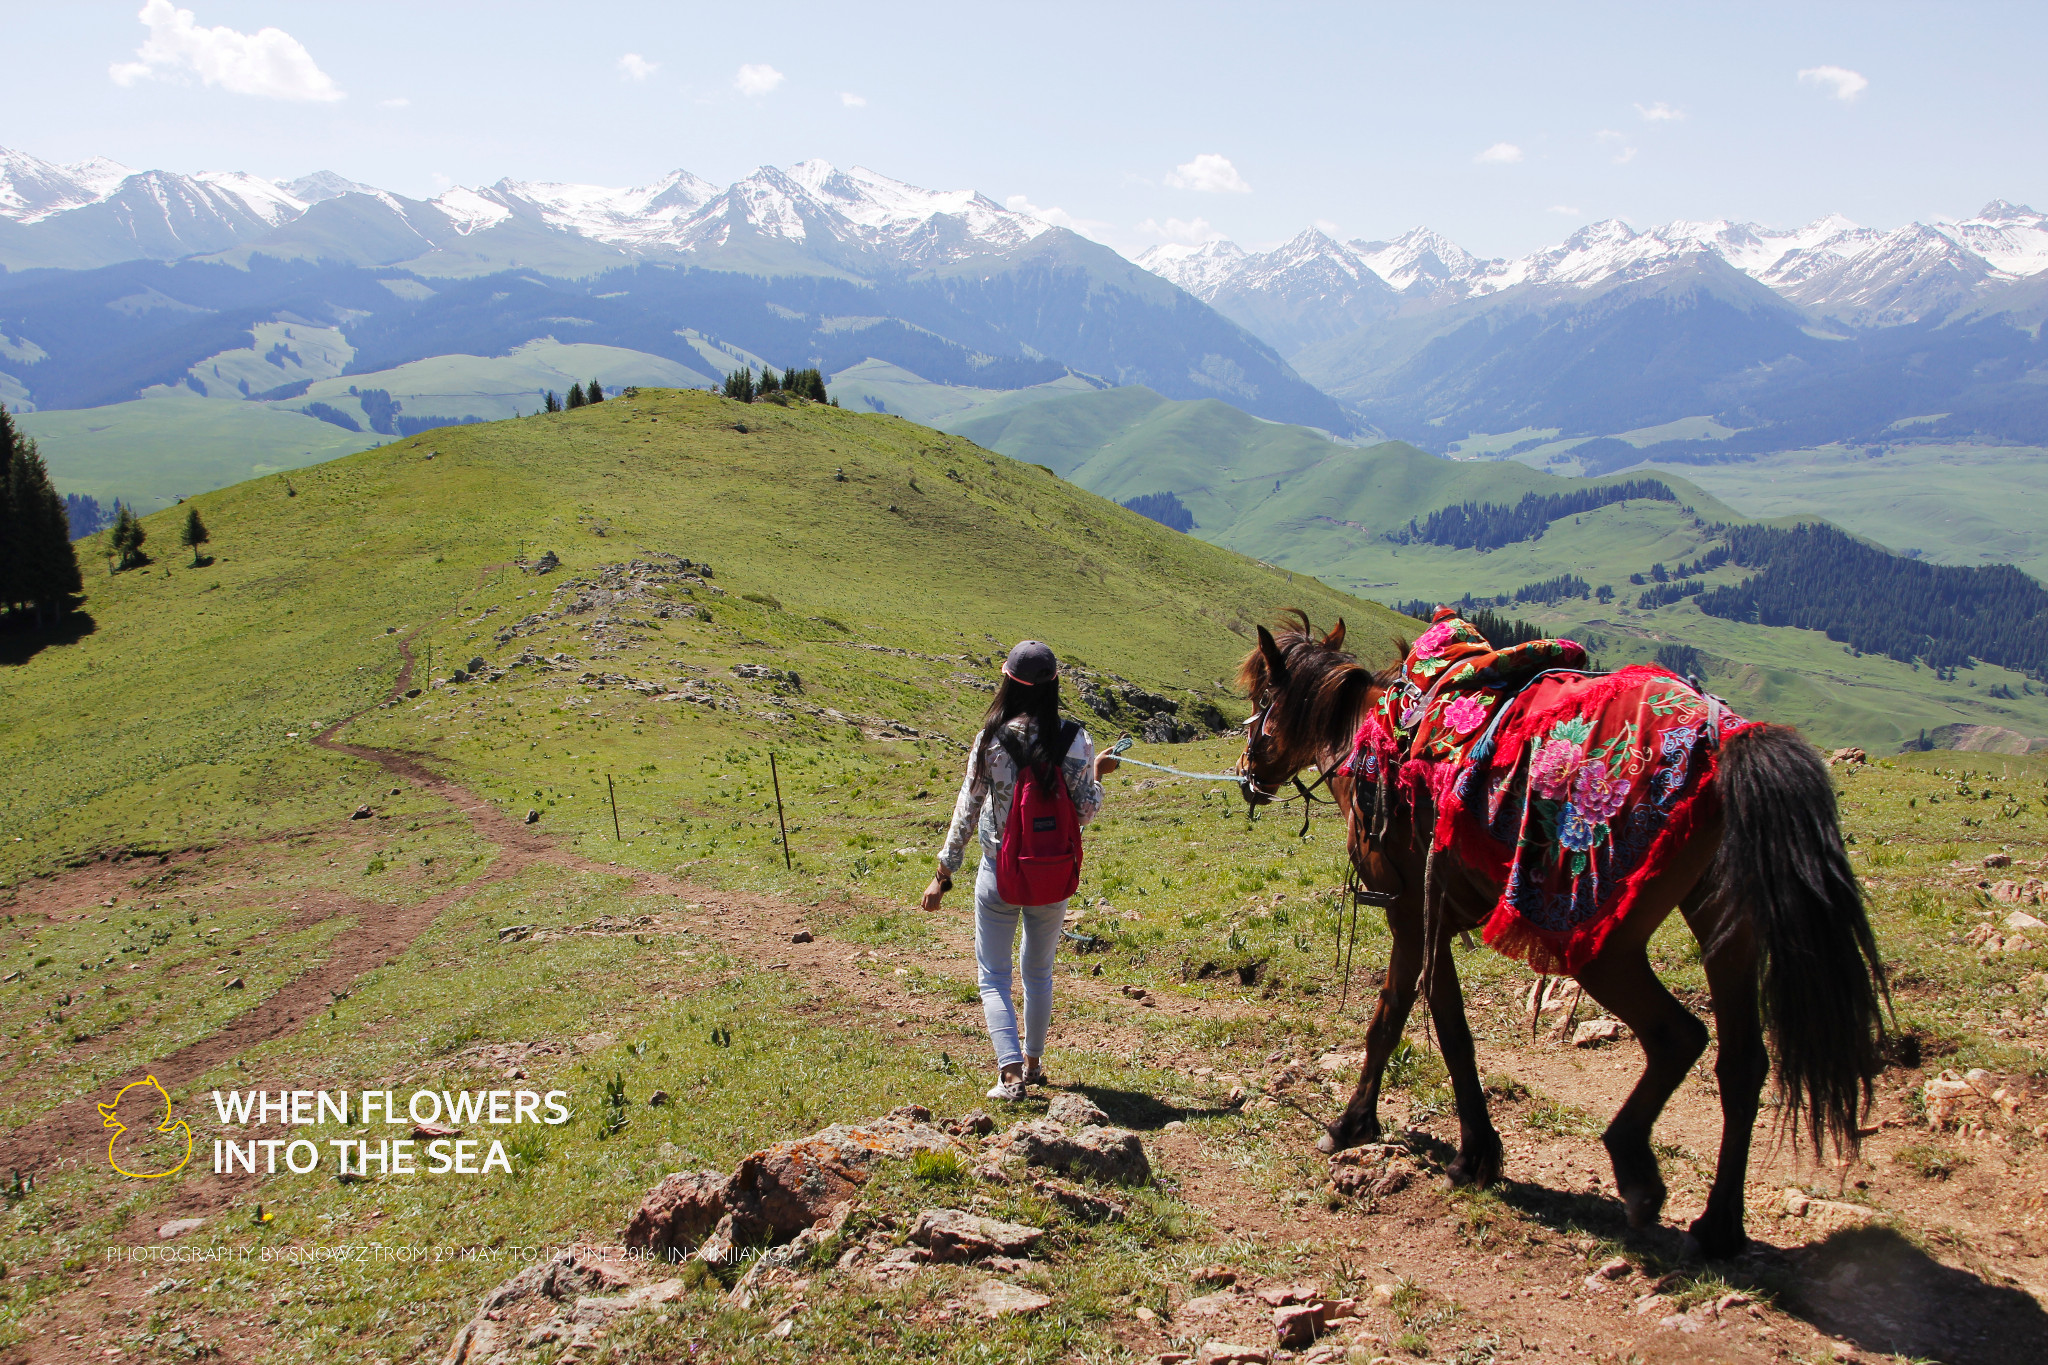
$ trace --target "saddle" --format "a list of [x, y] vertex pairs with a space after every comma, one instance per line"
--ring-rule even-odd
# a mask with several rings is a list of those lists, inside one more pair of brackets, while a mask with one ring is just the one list
[[1539, 640], [1499, 650], [1451, 608], [1441, 606], [1356, 736], [1348, 767], [1365, 816], [1372, 803], [1375, 838], [1385, 829], [1388, 796], [1404, 797], [1428, 833], [1431, 858], [1445, 849], [1504, 887], [1482, 934], [1489, 944], [1543, 972], [1577, 971], [1632, 907], [1636, 888], [1659, 867], [1676, 838], [1719, 805], [1711, 780], [1721, 741], [1745, 723], [1710, 694], [1661, 668], [1639, 665], [1608, 673], [1590, 671], [1585, 648], [1570, 640]]

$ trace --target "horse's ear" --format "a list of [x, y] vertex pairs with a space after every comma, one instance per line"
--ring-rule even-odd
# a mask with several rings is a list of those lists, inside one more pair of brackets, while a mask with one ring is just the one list
[[1261, 624], [1258, 628], [1259, 647], [1267, 663], [1269, 682], [1276, 685], [1284, 682], [1287, 675], [1287, 668], [1284, 655], [1269, 630]]
[[1343, 619], [1339, 618], [1332, 629], [1325, 637], [1323, 643], [1325, 647], [1333, 651], [1341, 648], [1346, 633], [1346, 625]]

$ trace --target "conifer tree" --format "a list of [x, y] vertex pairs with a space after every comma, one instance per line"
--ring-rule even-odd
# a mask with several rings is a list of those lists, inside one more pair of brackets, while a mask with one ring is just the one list
[[763, 395], [781, 391], [782, 385], [773, 367], [763, 367], [758, 387], [758, 392]]
[[587, 390], [586, 401], [591, 404], [602, 403], [605, 399], [605, 394], [598, 380], [593, 379], [589, 384]]
[[10, 611], [28, 610], [38, 626], [55, 623], [70, 608], [70, 598], [82, 590], [82, 580], [69, 536], [69, 519], [64, 501], [54, 489], [34, 441], [21, 436], [4, 408], [0, 408], [0, 606]]
[[726, 375], [723, 388], [723, 396], [745, 402], [753, 402], [757, 394], [757, 390], [753, 374], [750, 368], [743, 367]]
[[142, 547], [146, 539], [146, 531], [140, 520], [126, 504], [119, 504], [116, 519], [110, 534], [110, 548], [116, 560], [116, 571], [139, 567], [150, 562]]
[[188, 515], [180, 536], [181, 544], [193, 551], [193, 567], [201, 567], [199, 548], [210, 540], [210, 534], [206, 527], [196, 506], [190, 506], [188, 510]]
[[580, 382], [574, 382], [567, 393], [566, 407], [571, 410], [583, 407], [586, 401], [584, 390]]
[[552, 390], [547, 390], [544, 395], [544, 413], [556, 413], [562, 411], [562, 406], [560, 400]]

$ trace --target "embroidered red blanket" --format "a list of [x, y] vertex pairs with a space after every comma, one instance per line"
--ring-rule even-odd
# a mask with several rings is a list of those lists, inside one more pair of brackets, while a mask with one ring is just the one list
[[1384, 769], [1416, 810], [1434, 810], [1433, 843], [1502, 882], [1503, 892], [1482, 933], [1488, 944], [1544, 973], [1574, 973], [1588, 961], [1632, 909], [1638, 889], [1661, 869], [1670, 851], [1719, 808], [1712, 778], [1720, 742], [1747, 723], [1661, 667], [1634, 666], [1609, 674], [1587, 674], [1585, 650], [1569, 640], [1537, 641], [1498, 652], [1449, 608], [1441, 608], [1402, 666], [1402, 678], [1360, 729], [1352, 763], [1360, 782], [1375, 783]]

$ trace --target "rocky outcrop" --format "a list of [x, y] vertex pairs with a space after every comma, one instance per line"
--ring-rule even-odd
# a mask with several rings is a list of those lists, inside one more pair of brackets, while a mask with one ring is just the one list
[[680, 1279], [652, 1279], [646, 1261], [601, 1259], [581, 1252], [570, 1252], [522, 1270], [485, 1296], [473, 1318], [455, 1335], [442, 1365], [518, 1365], [544, 1349], [577, 1353], [592, 1348], [614, 1320], [656, 1307], [684, 1293]]
[[1144, 1185], [1152, 1180], [1149, 1160], [1137, 1135], [1129, 1130], [1092, 1123], [1076, 1128], [1050, 1117], [1021, 1122], [993, 1141], [1002, 1149], [1024, 1161], [1026, 1165], [1059, 1171], [1113, 1183]]
[[665, 1260], [677, 1260], [700, 1245], [727, 1213], [728, 1176], [713, 1171], [669, 1174], [650, 1192], [628, 1221], [621, 1238], [625, 1246], [651, 1252]]
[[1045, 1229], [986, 1218], [947, 1208], [927, 1208], [920, 1213], [909, 1234], [910, 1241], [927, 1249], [934, 1260], [944, 1262], [964, 1262], [993, 1257], [1015, 1257], [1027, 1255], [1045, 1236]]

